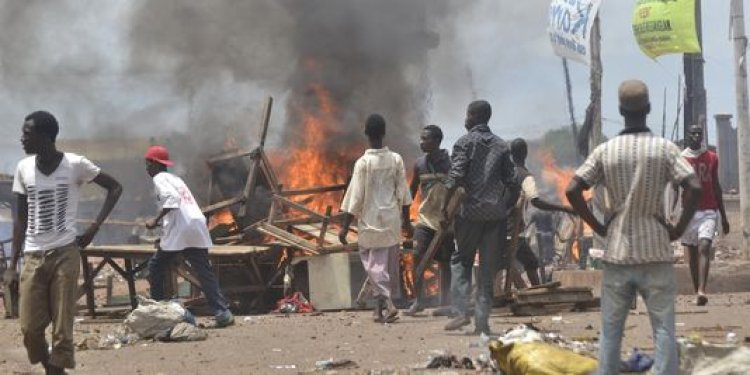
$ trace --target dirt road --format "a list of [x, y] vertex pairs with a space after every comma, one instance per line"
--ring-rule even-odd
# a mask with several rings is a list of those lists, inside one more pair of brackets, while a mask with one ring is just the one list
[[[209, 340], [193, 343], [144, 343], [113, 350], [86, 350], [77, 352], [78, 366], [74, 374], [231, 374], [294, 373], [314, 371], [316, 361], [332, 358], [354, 360], [359, 367], [341, 372], [368, 372], [372, 370], [406, 370], [423, 365], [435, 351], [446, 351], [456, 355], [473, 357], [482, 353], [478, 338], [464, 333], [449, 333], [441, 330], [446, 318], [431, 317], [403, 318], [397, 322], [386, 326], [370, 322], [370, 312], [333, 312], [311, 315], [238, 317], [236, 327], [209, 331]], [[728, 332], [735, 332], [740, 339], [750, 335], [750, 324], [746, 321], [750, 313], [750, 293], [714, 295], [709, 306], [695, 307], [691, 296], [679, 296], [678, 301], [677, 330], [680, 335], [698, 333], [710, 341], [722, 342]], [[499, 333], [522, 323], [531, 323], [540, 328], [583, 340], [596, 338], [600, 322], [599, 312], [574, 313], [530, 318], [511, 317], [505, 310], [496, 310], [491, 320], [493, 331]], [[17, 322], [13, 320], [0, 320], [0, 374], [23, 374], [42, 373], [41, 367], [28, 365]], [[642, 302], [626, 322], [626, 334], [623, 351], [635, 346], [650, 351], [652, 347], [650, 327]], [[76, 323], [76, 337], [111, 332], [116, 326], [112, 324], [84, 324]]]

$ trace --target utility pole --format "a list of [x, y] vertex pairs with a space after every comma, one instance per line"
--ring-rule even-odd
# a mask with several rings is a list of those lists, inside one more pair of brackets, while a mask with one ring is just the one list
[[594, 149], [602, 140], [601, 87], [602, 78], [601, 43], [600, 18], [598, 13], [592, 26], [591, 37], [591, 54], [590, 77], [590, 98], [592, 105], [592, 127], [589, 140], [589, 153], [591, 153]]
[[[568, 108], [571, 124], [571, 129], [573, 137], [573, 147], [577, 149], [578, 132], [578, 128], [575, 117], [574, 105], [573, 101], [572, 92], [572, 86], [568, 64], [567, 60], [566, 58], [562, 58], [563, 67], [564, 71], [566, 88], [566, 92]], [[580, 163], [581, 155], [576, 151], [576, 160]]]
[[750, 148], [750, 118], [748, 104], [748, 89], [746, 60], [747, 38], [745, 32], [743, 0], [732, 0], [730, 21], [734, 46], [736, 103], [737, 116], [739, 181], [742, 246], [741, 250], [745, 259], [750, 259], [750, 185]]
[[[591, 54], [590, 77], [590, 86], [591, 116], [592, 121], [591, 130], [589, 137], [589, 155], [602, 141], [602, 113], [601, 108], [603, 67], [601, 57], [601, 39], [600, 18], [598, 13], [593, 24], [590, 38]], [[603, 186], [597, 185], [594, 189], [591, 206], [594, 215], [601, 220], [604, 220], [605, 199]], [[603, 238], [592, 232], [592, 248], [601, 249], [605, 248], [605, 242]], [[584, 262], [588, 257], [588, 252], [582, 256]], [[582, 227], [579, 233], [583, 233]], [[578, 248], [583, 249], [583, 245]]]
[[683, 134], [688, 134], [688, 128], [692, 125], [698, 125], [702, 126], [704, 133], [704, 144], [707, 144], [708, 140], [707, 134], [706, 95], [704, 84], [704, 61], [702, 52], [703, 48], [702, 43], [702, 31], [701, 0], [695, 0], [695, 19], [696, 31], [701, 51], [700, 53], [688, 54], [683, 54], [683, 61], [686, 84], [685, 106], [684, 119]]

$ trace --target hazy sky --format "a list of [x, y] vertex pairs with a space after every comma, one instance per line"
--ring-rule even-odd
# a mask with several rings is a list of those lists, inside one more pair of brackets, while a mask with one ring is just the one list
[[[70, 138], [94, 135], [159, 135], [168, 130], [180, 130], [190, 114], [187, 97], [168, 84], [170, 61], [165, 61], [162, 69], [129, 71], [131, 20], [134, 8], [145, 0], [91, 1], [62, 1], [52, 7], [45, 1], [0, 0], [0, 172], [11, 173], [18, 159], [22, 156], [18, 140], [23, 116], [36, 109], [48, 109], [57, 115], [63, 127], [61, 137]], [[440, 43], [430, 54], [429, 63], [413, 76], [429, 80], [430, 94], [426, 119], [445, 128], [447, 144], [461, 135], [465, 105], [476, 96], [493, 104], [494, 114], [491, 127], [507, 140], [519, 136], [534, 138], [553, 128], [569, 124], [561, 61], [553, 53], [546, 34], [548, 1], [544, 0], [452, 0], [452, 14], [439, 24]], [[661, 132], [663, 89], [667, 89], [667, 135], [675, 122], [677, 79], [682, 70], [682, 56], [666, 56], [653, 61], [639, 51], [631, 31], [632, 12], [635, 1], [603, 0], [600, 10], [602, 31], [604, 133], [613, 136], [621, 127], [616, 94], [617, 85], [624, 79], [641, 78], [650, 86], [653, 112], [650, 123], [654, 131]], [[709, 138], [714, 137], [713, 118], [714, 113], [734, 113], [733, 52], [729, 32], [729, 0], [703, 1], [705, 77], [708, 98]], [[280, 74], [276, 77], [264, 77], [258, 82], [238, 82], [228, 75], [214, 77], [193, 97], [194, 102], [216, 106], [234, 118], [256, 112], [264, 95], [272, 95], [283, 100], [287, 94], [282, 86], [269, 81], [283, 82], [288, 78]], [[588, 67], [571, 62], [577, 121], [582, 122], [589, 95]], [[279, 65], [285, 64], [285, 57], [280, 51]], [[274, 119], [283, 118], [284, 114], [274, 112]], [[266, 51], [272, 59], [275, 50]]]

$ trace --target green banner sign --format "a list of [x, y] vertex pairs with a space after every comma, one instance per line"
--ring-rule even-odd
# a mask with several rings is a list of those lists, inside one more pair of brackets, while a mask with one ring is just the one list
[[701, 49], [696, 30], [695, 13], [695, 0], [637, 0], [633, 18], [633, 31], [638, 44], [643, 53], [652, 58], [671, 53], [699, 53]]

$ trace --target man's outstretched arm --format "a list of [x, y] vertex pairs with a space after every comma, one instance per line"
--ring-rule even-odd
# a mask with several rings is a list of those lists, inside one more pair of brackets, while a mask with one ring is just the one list
[[557, 204], [547, 201], [540, 197], [537, 197], [530, 200], [531, 204], [535, 207], [541, 210], [546, 211], [556, 211], [563, 212], [571, 214], [577, 214], [575, 210], [571, 207]]

